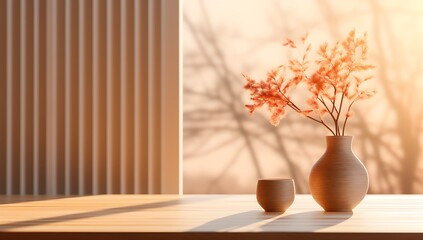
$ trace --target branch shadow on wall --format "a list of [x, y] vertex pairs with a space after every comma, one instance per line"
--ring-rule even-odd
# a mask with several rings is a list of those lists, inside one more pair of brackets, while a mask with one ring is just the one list
[[[324, 148], [321, 143], [322, 134], [314, 130], [315, 126], [301, 119], [284, 118], [282, 127], [275, 128], [268, 123], [265, 116], [260, 113], [249, 119], [242, 102], [243, 86], [240, 69], [236, 69], [230, 64], [232, 60], [226, 56], [227, 49], [220, 41], [224, 34], [217, 24], [212, 24], [206, 4], [212, 3], [200, 1], [199, 10], [202, 14], [201, 20], [193, 19], [188, 12], [184, 13], [185, 30], [194, 38], [195, 50], [185, 52], [184, 70], [186, 79], [196, 79], [206, 72], [208, 81], [196, 81], [204, 86], [200, 89], [184, 83], [184, 104], [189, 102], [189, 108], [184, 110], [184, 143], [199, 143], [197, 151], [184, 152], [185, 161], [192, 161], [212, 152], [221, 152], [225, 157], [223, 147], [241, 139], [244, 143], [242, 151], [247, 153], [255, 170], [256, 178], [266, 177], [263, 165], [265, 159], [261, 153], [261, 145], [280, 156], [281, 163], [295, 180], [298, 193], [307, 193], [308, 171], [316, 158], [312, 158], [310, 153], [317, 147]], [[389, 11], [384, 11], [381, 1], [368, 1], [369, 9], [364, 12], [374, 24], [369, 34], [376, 43], [372, 58], [378, 72], [376, 78], [378, 89], [377, 101], [366, 106], [360, 106], [351, 122], [350, 133], [355, 136], [356, 148], [359, 157], [369, 169], [370, 185], [369, 193], [421, 193], [423, 189], [423, 179], [418, 173], [422, 166], [423, 108], [420, 107], [420, 91], [417, 83], [423, 73], [421, 68], [412, 69], [398, 60], [403, 59], [401, 45], [398, 41]], [[340, 38], [343, 31], [342, 20], [348, 17], [354, 21], [353, 17], [361, 12], [356, 9], [351, 9], [350, 13], [338, 12], [336, 3], [324, 0], [316, 2], [317, 6], [316, 16], [322, 15], [324, 20], [322, 26], [327, 28], [334, 39]], [[295, 29], [312, 28], [317, 26], [297, 26], [306, 23], [299, 21], [285, 21], [289, 18], [276, 0], [273, 9], [281, 16], [272, 18], [272, 26], [279, 26], [274, 32], [292, 33]], [[212, 177], [203, 193], [208, 191], [225, 190], [216, 186], [230, 171], [232, 164], [228, 164], [226, 169]], [[209, 141], [218, 139], [221, 135], [230, 136], [210, 150], [200, 151]], [[254, 46], [264, 46], [276, 40], [272, 38], [254, 42]], [[374, 110], [385, 112], [376, 119], [366, 116]], [[302, 151], [301, 155], [293, 153], [292, 145]], [[224, 121], [223, 126], [215, 126], [218, 121]], [[399, 8], [397, 12], [406, 13], [404, 9]], [[230, 36], [241, 40], [244, 36]], [[255, 66], [249, 66], [246, 71], [251, 70]], [[396, 59], [393, 63], [389, 62], [390, 58]], [[232, 188], [231, 184], [227, 184], [228, 189]]]

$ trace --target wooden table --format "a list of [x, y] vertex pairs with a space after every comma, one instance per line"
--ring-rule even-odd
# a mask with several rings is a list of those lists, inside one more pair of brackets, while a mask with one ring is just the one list
[[423, 239], [423, 195], [368, 195], [353, 213], [326, 213], [315, 203], [310, 195], [297, 195], [294, 204], [284, 213], [264, 213], [256, 202], [254, 195], [99, 195], [95, 196], [60, 196], [56, 197], [30, 196], [0, 196], [0, 240], [13, 239], [117, 239], [121, 240], [132, 239], [330, 239], [401, 239]]

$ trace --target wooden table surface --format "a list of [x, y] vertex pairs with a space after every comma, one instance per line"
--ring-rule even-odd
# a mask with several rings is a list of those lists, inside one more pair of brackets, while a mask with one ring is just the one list
[[121, 239], [285, 239], [401, 239], [423, 239], [423, 195], [368, 195], [353, 213], [326, 213], [315, 203], [310, 195], [297, 195], [293, 205], [284, 213], [264, 213], [257, 203], [254, 195], [99, 195], [95, 196], [59, 196], [55, 197], [31, 196], [0, 196], [0, 239]]

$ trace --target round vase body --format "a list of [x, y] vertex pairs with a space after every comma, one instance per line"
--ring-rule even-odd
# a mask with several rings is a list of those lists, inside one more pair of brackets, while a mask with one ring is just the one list
[[365, 167], [352, 151], [352, 136], [327, 136], [326, 139], [327, 146], [326, 151], [320, 159], [316, 162], [311, 171], [309, 181], [310, 192], [315, 200], [325, 211], [332, 212], [349, 212], [362, 201], [368, 191], [369, 181], [367, 171]]

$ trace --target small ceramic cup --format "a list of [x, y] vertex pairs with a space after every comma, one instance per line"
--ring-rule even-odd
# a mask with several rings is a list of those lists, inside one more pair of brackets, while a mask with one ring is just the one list
[[294, 200], [295, 196], [295, 188], [293, 179], [258, 179], [256, 194], [257, 200], [261, 207], [267, 212], [284, 212], [290, 207]]

